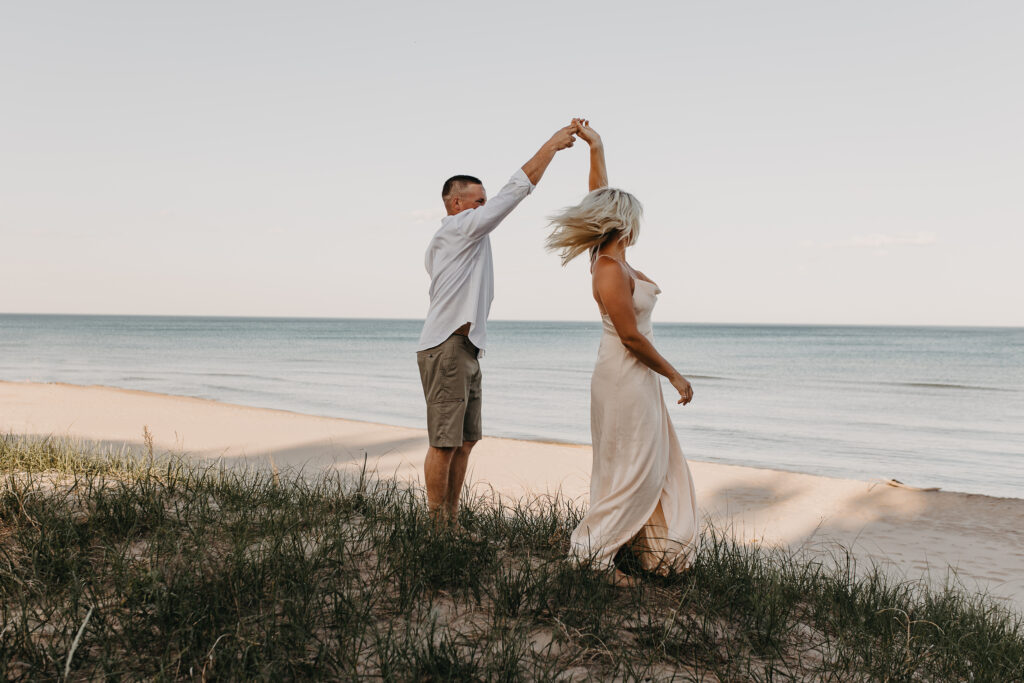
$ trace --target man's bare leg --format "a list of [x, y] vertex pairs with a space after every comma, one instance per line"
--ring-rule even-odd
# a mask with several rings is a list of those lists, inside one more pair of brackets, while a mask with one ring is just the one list
[[449, 517], [452, 522], [456, 522], [459, 502], [467, 468], [470, 453], [477, 441], [465, 441], [460, 448], [454, 450], [451, 460], [448, 478], [445, 503]]
[[435, 521], [442, 521], [439, 516], [447, 515], [448, 511], [447, 501], [450, 472], [454, 455], [458, 448], [439, 448], [430, 446], [425, 457], [424, 470], [428, 509]]

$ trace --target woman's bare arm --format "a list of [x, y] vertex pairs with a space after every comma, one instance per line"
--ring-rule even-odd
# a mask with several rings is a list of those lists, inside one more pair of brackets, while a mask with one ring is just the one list
[[593, 276], [596, 290], [602, 305], [609, 316], [623, 345], [648, 367], [667, 378], [680, 395], [678, 403], [687, 404], [692, 400], [693, 392], [689, 382], [661, 355], [647, 337], [639, 332], [633, 307], [631, 285], [631, 277], [616, 259], [598, 257], [595, 263]]
[[590, 191], [608, 186], [608, 178], [602, 138], [590, 127], [589, 120], [583, 119], [573, 119], [574, 123], [578, 126], [577, 135], [586, 141], [590, 148], [590, 169], [588, 181]]

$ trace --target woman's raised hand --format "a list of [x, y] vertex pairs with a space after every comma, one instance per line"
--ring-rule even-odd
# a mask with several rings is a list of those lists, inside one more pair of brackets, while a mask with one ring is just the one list
[[575, 118], [571, 121], [577, 128], [576, 134], [585, 141], [592, 147], [601, 146], [602, 142], [600, 135], [590, 126], [589, 120], [581, 118]]
[[599, 134], [590, 127], [589, 120], [582, 118], [573, 118], [571, 124], [575, 129], [574, 134], [585, 140], [590, 147], [590, 169], [588, 179], [588, 192], [608, 186], [608, 177], [602, 140]]

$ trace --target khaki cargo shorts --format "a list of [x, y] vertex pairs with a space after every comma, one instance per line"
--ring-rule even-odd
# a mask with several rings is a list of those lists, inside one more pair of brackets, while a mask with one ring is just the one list
[[482, 438], [482, 404], [481, 373], [478, 359], [479, 351], [465, 335], [454, 334], [441, 344], [435, 347], [417, 352], [417, 361], [427, 407], [427, 423], [430, 446], [440, 448], [459, 447], [465, 441], [476, 441]]

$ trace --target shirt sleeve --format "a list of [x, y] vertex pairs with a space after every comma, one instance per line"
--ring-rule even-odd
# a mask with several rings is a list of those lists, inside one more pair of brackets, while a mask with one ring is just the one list
[[459, 214], [461, 231], [470, 239], [479, 240], [494, 230], [500, 223], [527, 195], [531, 193], [535, 186], [520, 167], [513, 175], [505, 186], [482, 206]]

